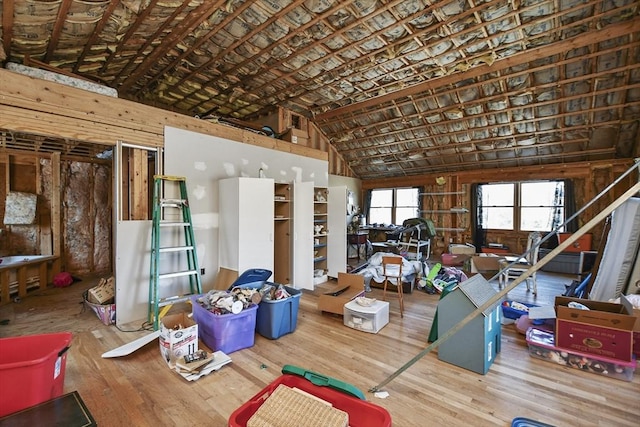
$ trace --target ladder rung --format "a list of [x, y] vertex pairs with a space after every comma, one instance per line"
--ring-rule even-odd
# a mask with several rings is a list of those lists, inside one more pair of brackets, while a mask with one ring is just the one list
[[163, 279], [177, 277], [188, 276], [192, 275], [196, 275], [199, 273], [195, 270], [186, 270], [188, 271], [184, 271], [169, 273], [159, 274], [158, 277], [159, 279]]
[[163, 206], [181, 206], [187, 203], [188, 202], [184, 199], [161, 199], [159, 203]]
[[190, 226], [192, 225], [188, 222], [180, 222], [168, 221], [164, 220], [159, 222], [159, 226], [161, 227], [180, 226]]
[[185, 302], [190, 300], [192, 295], [185, 295], [181, 296], [177, 296], [162, 298], [158, 301], [158, 307], [163, 307], [169, 305], [176, 304], [181, 302]]
[[186, 177], [185, 176], [165, 175], [154, 175], [154, 179], [164, 180], [173, 181], [186, 181]]
[[172, 252], [187, 251], [192, 250], [195, 248], [192, 246], [177, 246], [173, 247], [165, 247], [159, 248], [159, 253], [166, 252]]

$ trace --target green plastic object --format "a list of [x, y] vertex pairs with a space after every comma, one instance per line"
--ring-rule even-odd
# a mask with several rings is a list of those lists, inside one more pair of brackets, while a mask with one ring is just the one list
[[364, 393], [356, 387], [352, 385], [324, 375], [292, 365], [284, 365], [282, 369], [283, 374], [297, 375], [306, 379], [316, 386], [324, 387], [328, 387], [357, 398], [361, 400], [366, 400]]
[[[438, 311], [437, 307], [435, 313], [434, 318], [428, 339], [428, 342], [435, 342], [438, 338]], [[457, 282], [447, 286], [443, 289], [439, 299], [440, 300], [452, 291], [456, 287], [458, 283]]]
[[433, 284], [433, 281], [441, 270], [442, 266], [440, 263], [437, 263], [431, 267], [428, 274], [425, 278], [427, 282], [428, 283]]

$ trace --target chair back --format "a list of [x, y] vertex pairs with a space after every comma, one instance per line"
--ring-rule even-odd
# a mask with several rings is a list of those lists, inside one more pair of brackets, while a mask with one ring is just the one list
[[428, 219], [422, 218], [410, 218], [405, 220], [404, 219], [402, 226], [406, 229], [411, 229], [411, 236], [417, 240], [425, 240], [436, 236], [436, 232], [435, 227], [432, 221]]
[[398, 256], [382, 256], [383, 275], [389, 277], [398, 278], [402, 277], [403, 258]]
[[532, 265], [536, 264], [538, 261], [540, 242], [542, 239], [541, 233], [536, 231], [529, 234], [527, 244], [527, 249], [526, 249], [528, 253], [526, 257], [529, 263]]

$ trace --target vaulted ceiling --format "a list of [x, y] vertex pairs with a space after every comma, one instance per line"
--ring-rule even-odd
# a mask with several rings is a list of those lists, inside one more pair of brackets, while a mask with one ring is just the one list
[[540, 165], [632, 157], [640, 155], [640, 1], [625, 0], [461, 0], [445, 1], [417, 0], [258, 0], [254, 1], [226, 0], [2, 0], [0, 60], [46, 67], [99, 82], [115, 89], [121, 97], [194, 116], [232, 118], [258, 122], [278, 105], [307, 116], [315, 122], [358, 177], [363, 179], [513, 166]]

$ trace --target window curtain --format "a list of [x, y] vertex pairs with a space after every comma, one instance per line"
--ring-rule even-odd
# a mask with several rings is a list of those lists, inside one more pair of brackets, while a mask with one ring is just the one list
[[364, 193], [363, 202], [363, 209], [362, 213], [366, 219], [368, 225], [369, 223], [370, 225], [369, 215], [371, 203], [372, 194], [372, 190], [370, 189]]
[[472, 204], [471, 211], [476, 213], [472, 218], [472, 235], [473, 243], [476, 248], [476, 252], [481, 252], [481, 248], [486, 244], [486, 231], [483, 225], [482, 191], [482, 187], [481, 184], [472, 184], [472, 194], [476, 195], [472, 199]]
[[[564, 218], [569, 218], [576, 213], [575, 189], [573, 180], [567, 178], [564, 182], [564, 195], [565, 217], [560, 219], [561, 220], [557, 225], [558, 225], [566, 219]], [[565, 230], [572, 233], [576, 231], [579, 227], [577, 218], [573, 220], [565, 226]], [[556, 225], [554, 221], [554, 230]]]

